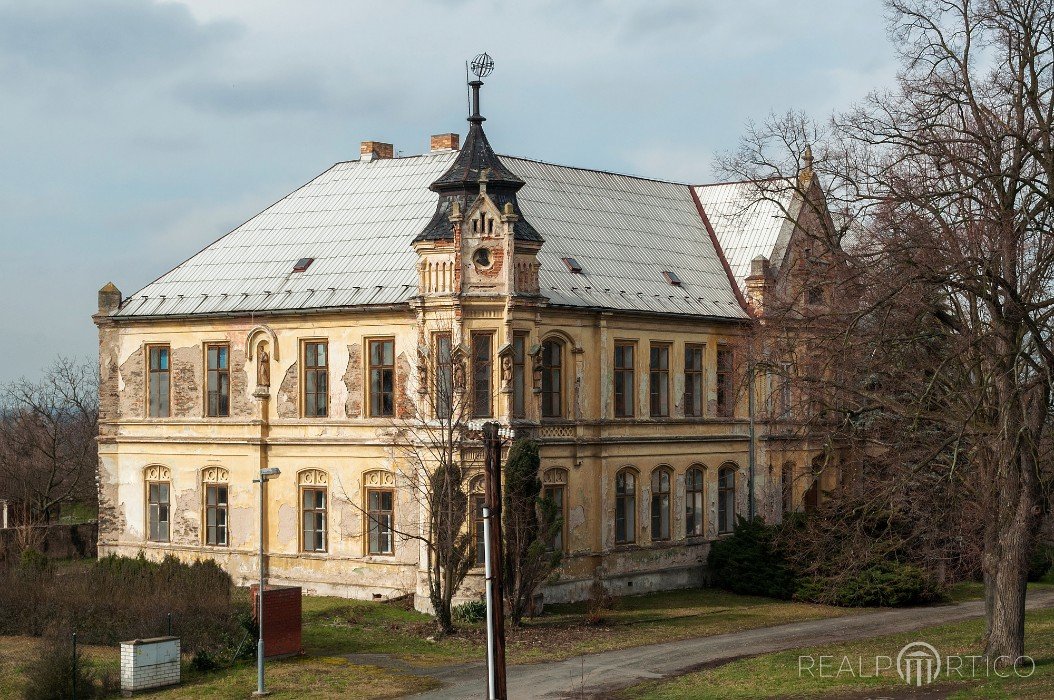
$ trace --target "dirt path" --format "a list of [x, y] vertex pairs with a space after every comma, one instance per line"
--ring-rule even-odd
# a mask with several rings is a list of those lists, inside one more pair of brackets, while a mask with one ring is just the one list
[[[516, 700], [539, 698], [602, 697], [607, 693], [640, 682], [679, 674], [739, 658], [803, 647], [844, 642], [910, 631], [931, 626], [977, 618], [983, 616], [983, 601], [971, 601], [954, 605], [881, 611], [830, 619], [813, 620], [708, 637], [697, 638], [576, 657], [564, 661], [508, 667], [508, 696]], [[486, 670], [483, 664], [473, 661], [463, 666], [443, 667], [424, 673], [443, 681], [444, 687], [415, 697], [425, 700], [485, 698]], [[1054, 607], [1054, 590], [1029, 593], [1028, 609]], [[411, 672], [422, 674], [419, 668]]]

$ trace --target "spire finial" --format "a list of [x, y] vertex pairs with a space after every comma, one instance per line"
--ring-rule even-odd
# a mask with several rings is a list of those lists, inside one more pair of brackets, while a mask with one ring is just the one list
[[487, 76], [493, 71], [494, 65], [493, 58], [485, 52], [476, 56], [470, 64], [471, 69], [476, 78], [468, 83], [471, 90], [471, 107], [472, 111], [468, 119], [469, 123], [480, 124], [486, 119], [480, 115], [480, 99], [479, 94], [480, 88], [483, 84], [482, 79]]
[[806, 144], [804, 152], [802, 158], [804, 166], [804, 170], [811, 173], [813, 168], [813, 159], [814, 161], [812, 150], [810, 144]]

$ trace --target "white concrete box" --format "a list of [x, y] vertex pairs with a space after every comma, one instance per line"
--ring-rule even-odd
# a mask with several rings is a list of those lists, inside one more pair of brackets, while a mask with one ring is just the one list
[[135, 640], [121, 643], [121, 693], [127, 696], [137, 691], [178, 684], [180, 680], [180, 639], [176, 637], [160, 637], [151, 639]]

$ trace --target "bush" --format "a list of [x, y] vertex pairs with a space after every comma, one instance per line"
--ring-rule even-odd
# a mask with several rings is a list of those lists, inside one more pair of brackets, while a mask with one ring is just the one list
[[1028, 582], [1039, 582], [1049, 573], [1052, 567], [1052, 553], [1050, 545], [1043, 543], [1039, 543], [1035, 548], [1029, 560]]
[[112, 684], [109, 679], [102, 680], [97, 684], [94, 670], [90, 662], [84, 658], [80, 650], [74, 651], [71, 636], [65, 634], [44, 639], [37, 655], [30, 663], [25, 670], [26, 684], [23, 694], [24, 700], [64, 700], [75, 696], [79, 699], [104, 698], [112, 688], [105, 687]]
[[474, 624], [482, 621], [486, 619], [487, 611], [486, 602], [483, 600], [474, 600], [455, 606], [452, 610], [453, 619], [457, 621], [469, 624]]
[[765, 524], [763, 518], [755, 517], [752, 521], [739, 516], [733, 534], [711, 544], [707, 562], [713, 585], [735, 593], [764, 596], [783, 599], [790, 599], [796, 590], [795, 576], [787, 564], [781, 549], [775, 544], [776, 529]]
[[249, 604], [246, 596], [236, 593], [229, 575], [212, 561], [186, 564], [172, 557], [154, 563], [141, 556], [134, 558], [112, 556], [60, 566], [31, 557], [0, 573], [0, 634], [41, 636], [49, 626], [78, 631], [78, 640], [86, 644], [113, 645], [123, 640], [164, 635], [168, 630], [168, 614], [172, 615], [172, 633], [181, 637], [183, 649], [192, 654], [202, 650], [212, 654], [231, 651], [246, 636], [241, 621], [248, 612]]
[[840, 577], [814, 577], [801, 582], [795, 595], [796, 599], [847, 607], [899, 607], [932, 603], [943, 599], [942, 590], [931, 574], [916, 566], [888, 561], [878, 561], [855, 572], [850, 572]]

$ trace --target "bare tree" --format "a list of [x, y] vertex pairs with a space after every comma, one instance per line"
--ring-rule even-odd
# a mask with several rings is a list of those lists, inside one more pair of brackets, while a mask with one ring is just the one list
[[21, 502], [32, 522], [47, 522], [56, 517], [62, 506], [77, 503], [93, 504], [97, 496], [94, 478], [97, 464], [98, 376], [93, 365], [62, 357], [54, 363], [39, 381], [23, 378], [2, 387], [0, 395], [0, 492]]
[[[736, 175], [796, 189], [822, 225], [803, 231], [812, 249], [795, 267], [800, 281], [789, 288], [781, 310], [766, 304], [765, 351], [794, 355], [803, 394], [810, 395], [802, 429], [855, 445], [875, 472], [887, 474], [870, 499], [910, 511], [934, 493], [954, 523], [960, 503], [977, 504], [986, 594], [986, 653], [999, 664], [1024, 652], [1024, 607], [1028, 564], [1049, 499], [1049, 452], [1054, 370], [1054, 242], [1051, 189], [1054, 184], [1054, 10], [1048, 0], [891, 0], [891, 33], [902, 55], [896, 88], [876, 94], [820, 130], [795, 114], [751, 129], [741, 148], [724, 162]], [[823, 305], [798, 304], [800, 291], [819, 285], [827, 291]]]

